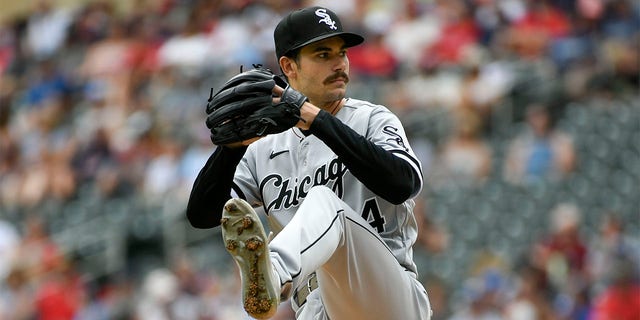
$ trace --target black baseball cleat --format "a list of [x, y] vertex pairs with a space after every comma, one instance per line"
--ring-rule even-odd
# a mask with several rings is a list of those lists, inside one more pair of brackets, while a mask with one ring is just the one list
[[225, 204], [221, 221], [223, 241], [227, 250], [233, 257], [240, 271], [242, 283], [242, 293], [244, 309], [251, 316], [257, 319], [268, 319], [276, 313], [280, 297], [279, 281], [273, 270], [269, 255], [268, 240], [261, 222], [257, 214], [247, 202], [238, 198], [228, 200]]

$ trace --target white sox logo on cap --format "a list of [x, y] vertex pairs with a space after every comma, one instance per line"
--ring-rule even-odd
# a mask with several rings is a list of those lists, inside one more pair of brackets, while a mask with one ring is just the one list
[[331, 29], [336, 30], [337, 28], [335, 25], [335, 21], [332, 20], [330, 16], [326, 11], [326, 9], [322, 8], [315, 10], [315, 14], [319, 17], [323, 18], [317, 22], [319, 23], [323, 23], [327, 24], [330, 28]]
[[359, 44], [363, 42], [364, 38], [357, 34], [343, 31], [341, 22], [338, 16], [332, 10], [322, 7], [316, 6], [293, 11], [281, 19], [274, 31], [274, 37], [277, 59], [295, 50], [314, 42], [336, 36], [340, 36], [345, 42], [345, 48], [351, 47]]

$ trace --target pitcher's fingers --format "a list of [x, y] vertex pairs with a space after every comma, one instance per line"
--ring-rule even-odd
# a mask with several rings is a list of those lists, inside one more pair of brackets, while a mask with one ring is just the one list
[[273, 92], [279, 96], [281, 96], [284, 91], [284, 88], [281, 87], [277, 85], [275, 85], [273, 91]]

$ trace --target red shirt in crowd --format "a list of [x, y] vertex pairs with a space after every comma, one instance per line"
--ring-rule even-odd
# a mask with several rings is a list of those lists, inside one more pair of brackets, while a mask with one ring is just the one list
[[634, 284], [629, 284], [622, 286], [614, 286], [608, 289], [595, 299], [591, 320], [636, 320], [640, 319], [640, 285]]

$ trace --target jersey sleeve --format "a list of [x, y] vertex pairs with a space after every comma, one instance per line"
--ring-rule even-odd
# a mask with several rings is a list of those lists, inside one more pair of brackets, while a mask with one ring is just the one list
[[246, 148], [231, 149], [223, 147], [217, 147], [198, 174], [191, 191], [188, 202], [186, 211], [186, 215], [191, 225], [197, 228], [212, 228], [219, 225], [223, 207], [225, 202], [231, 198], [230, 192], [232, 187], [234, 169], [241, 160], [245, 152]]
[[398, 119], [389, 112], [385, 113], [373, 113], [356, 115], [368, 118], [365, 129], [359, 127], [357, 131], [322, 109], [311, 125], [310, 131], [327, 145], [337, 155], [356, 178], [377, 195], [394, 204], [399, 204], [418, 194], [422, 186], [422, 176], [419, 162], [413, 157], [402, 128]]
[[256, 157], [255, 146], [258, 144], [253, 144], [249, 146], [247, 151], [242, 159], [236, 168], [232, 186], [232, 196], [241, 198], [245, 200], [253, 207], [262, 206], [263, 200], [258, 188], [259, 183], [255, 173], [257, 170], [258, 161]]
[[422, 178], [423, 174], [421, 164], [411, 147], [404, 128], [399, 118], [385, 107], [377, 106], [372, 112], [369, 120], [369, 124], [366, 138], [381, 147], [390, 152], [395, 156], [403, 160], [411, 166], [416, 174], [420, 177], [420, 186], [419, 190], [421, 190], [423, 182]]

